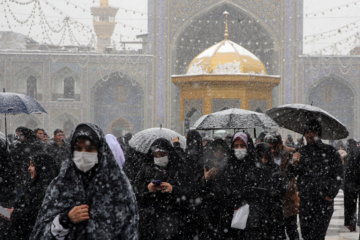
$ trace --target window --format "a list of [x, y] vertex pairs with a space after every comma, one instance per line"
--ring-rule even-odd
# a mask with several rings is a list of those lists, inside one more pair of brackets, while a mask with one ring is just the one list
[[333, 87], [331, 86], [325, 86], [323, 90], [323, 103], [333, 103]]
[[27, 83], [27, 95], [31, 97], [32, 98], [36, 99], [37, 95], [37, 81], [35, 77], [34, 76], [30, 76], [29, 78], [28, 76]]
[[74, 77], [66, 77], [64, 80], [64, 98], [74, 99], [75, 97], [75, 82], [73, 78]]
[[126, 88], [122, 86], [118, 86], [117, 88], [116, 95], [116, 101], [119, 102], [126, 102]]

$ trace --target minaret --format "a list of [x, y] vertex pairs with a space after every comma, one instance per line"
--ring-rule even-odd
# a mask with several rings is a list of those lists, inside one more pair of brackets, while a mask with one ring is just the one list
[[108, 2], [108, 0], [101, 0], [100, 2], [100, 6], [98, 7], [92, 7], [91, 10], [93, 17], [93, 23], [95, 31], [97, 35], [97, 46], [99, 51], [104, 52], [106, 47], [110, 46], [111, 44], [111, 37], [113, 33], [115, 26], [115, 17], [118, 10], [117, 8], [109, 7]]

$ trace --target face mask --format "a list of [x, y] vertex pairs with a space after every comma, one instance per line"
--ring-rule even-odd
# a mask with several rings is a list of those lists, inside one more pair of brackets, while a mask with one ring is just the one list
[[86, 172], [90, 170], [90, 169], [94, 167], [94, 165], [98, 163], [98, 153], [84, 152], [74, 151], [74, 153], [73, 160], [78, 169], [84, 172]]
[[236, 158], [239, 160], [241, 160], [245, 158], [247, 154], [247, 149], [234, 149]]
[[158, 158], [154, 158], [154, 162], [156, 165], [164, 167], [167, 166], [169, 159], [168, 161], [168, 156], [163, 156], [165, 157]]

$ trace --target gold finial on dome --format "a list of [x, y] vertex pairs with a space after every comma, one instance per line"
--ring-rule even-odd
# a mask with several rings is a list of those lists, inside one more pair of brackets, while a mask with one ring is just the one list
[[109, 7], [108, 0], [101, 0], [100, 2], [100, 6], [104, 7], [108, 7], [108, 5]]
[[225, 34], [224, 35], [226, 40], [227, 40], [229, 35], [228, 32], [228, 27], [227, 16], [230, 14], [226, 11], [222, 14], [226, 16], [226, 20], [225, 23], [226, 25], [225, 30]]

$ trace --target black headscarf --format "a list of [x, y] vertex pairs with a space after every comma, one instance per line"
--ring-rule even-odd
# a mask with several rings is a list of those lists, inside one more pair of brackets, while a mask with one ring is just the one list
[[[219, 161], [220, 160], [220, 168], [224, 167], [228, 160], [231, 155], [231, 152], [228, 146], [224, 140], [222, 139], [217, 139], [207, 144], [206, 149], [206, 151], [204, 151], [204, 158], [203, 156], [204, 161], [204, 165], [208, 166], [209, 168], [214, 167], [214, 163]], [[219, 148], [220, 148], [223, 150], [224, 154], [224, 156], [221, 160], [219, 159], [215, 159], [214, 154], [214, 152]]]
[[173, 169], [179, 170], [179, 168], [183, 167], [183, 163], [180, 158], [178, 154], [176, 152], [174, 148], [169, 141], [163, 138], [159, 138], [154, 141], [151, 146], [147, 155], [147, 159], [146, 162], [149, 163], [153, 163], [154, 161], [154, 155], [153, 157], [154, 150], [159, 149], [165, 150], [168, 154], [169, 162], [166, 168], [170, 169], [175, 168]]
[[45, 190], [50, 183], [54, 178], [55, 178], [56, 174], [54, 167], [52, 164], [52, 160], [50, 156], [46, 153], [44, 152], [40, 152], [35, 154], [31, 157], [31, 158], [36, 170], [36, 175], [32, 182], [42, 182], [42, 184], [45, 188]]
[[203, 151], [202, 138], [199, 132], [195, 130], [191, 130], [187, 133], [186, 148], [186, 152], [185, 150], [188, 159], [187, 164], [191, 166], [195, 166], [201, 163], [203, 155]]
[[348, 139], [347, 142], [347, 149], [348, 155], [353, 154], [358, 150], [357, 143], [354, 139]]
[[265, 143], [257, 143], [259, 144], [255, 144], [255, 151], [257, 155], [258, 159], [262, 159], [264, 154], [265, 154], [265, 159], [268, 161], [264, 164], [267, 165], [271, 165], [272, 161], [271, 153], [271, 149], [269, 145]]
[[[76, 166], [72, 160], [72, 150], [69, 146], [69, 155], [62, 168], [59, 174], [50, 185], [48, 189], [30, 239], [53, 239], [51, 232], [51, 226], [53, 221], [56, 216], [67, 212], [77, 205], [88, 204], [90, 219], [81, 223], [72, 225], [66, 239], [138, 239], [138, 214], [136, 200], [130, 184], [126, 176], [117, 164], [110, 149], [106, 143], [104, 135], [102, 131], [98, 126], [88, 123], [84, 123], [77, 126], [74, 132], [76, 133], [78, 128], [82, 128], [86, 126], [96, 133], [99, 143], [98, 153], [99, 161], [94, 174], [87, 189], [85, 190], [79, 173]], [[74, 140], [74, 134], [69, 139]]]
[[[43, 152], [39, 152], [31, 156], [31, 160], [26, 164], [28, 165], [32, 162], [35, 167], [36, 173], [35, 178], [31, 179], [27, 184], [23, 190], [23, 192], [19, 199], [15, 202], [13, 206], [14, 210], [11, 216], [10, 226], [7, 232], [8, 232], [9, 239], [28, 239], [34, 226], [36, 221], [36, 217], [41, 206], [46, 190], [48, 186], [55, 176], [55, 171], [52, 167], [51, 163], [51, 159], [48, 154]], [[28, 172], [26, 177], [30, 178], [30, 174]]]

